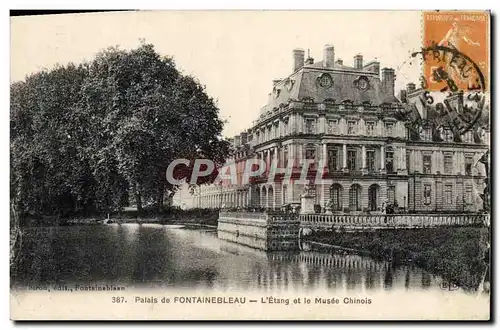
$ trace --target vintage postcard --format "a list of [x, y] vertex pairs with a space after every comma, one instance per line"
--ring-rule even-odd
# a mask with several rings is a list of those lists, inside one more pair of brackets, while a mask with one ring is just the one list
[[490, 107], [491, 55], [489, 11], [142, 11], [20, 16], [11, 17], [10, 158], [10, 311], [11, 320], [485, 320], [491, 319], [490, 274]]

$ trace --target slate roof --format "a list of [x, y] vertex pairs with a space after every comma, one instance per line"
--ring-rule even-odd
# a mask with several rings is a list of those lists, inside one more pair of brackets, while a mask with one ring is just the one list
[[[305, 98], [312, 98], [315, 102], [320, 103], [328, 99], [335, 100], [335, 103], [340, 103], [345, 100], [349, 100], [356, 104], [362, 104], [367, 101], [372, 105], [379, 105], [385, 103], [401, 102], [393, 95], [387, 94], [379, 77], [376, 73], [361, 69], [357, 69], [337, 63], [334, 64], [333, 68], [327, 68], [323, 67], [323, 60], [312, 64], [306, 64], [300, 69], [286, 78], [277, 83], [269, 97], [268, 104], [261, 108], [260, 115], [270, 111], [282, 103], [285, 104], [291, 99], [300, 101]], [[333, 80], [333, 85], [330, 87], [324, 87], [319, 84], [319, 78], [324, 74], [328, 74]], [[369, 87], [366, 91], [358, 88], [355, 83], [361, 76], [366, 77], [369, 83]], [[289, 88], [292, 81], [293, 87]]]

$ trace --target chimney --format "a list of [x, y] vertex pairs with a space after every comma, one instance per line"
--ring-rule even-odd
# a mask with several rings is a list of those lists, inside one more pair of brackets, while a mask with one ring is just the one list
[[340, 64], [338, 65], [343, 65], [343, 60], [339, 58], [335, 63]]
[[387, 94], [390, 95], [394, 96], [395, 80], [395, 76], [394, 69], [390, 68], [383, 68], [382, 71], [382, 84]]
[[293, 72], [295, 72], [301, 68], [302, 68], [304, 64], [305, 53], [306, 52], [302, 49], [297, 48], [293, 50], [293, 59], [294, 61]]
[[324, 53], [323, 66], [326, 68], [332, 68], [334, 67], [335, 59], [334, 46], [329, 44], [328, 44], [324, 46]]
[[239, 147], [241, 144], [241, 139], [240, 135], [236, 135], [235, 137], [234, 135], [234, 145], [235, 147]]
[[240, 134], [241, 144], [243, 145], [247, 143], [248, 141], [248, 134], [247, 132], [243, 132]]
[[378, 75], [380, 75], [380, 63], [377, 61], [371, 61], [365, 65], [363, 69], [368, 71], [376, 73]]
[[358, 53], [355, 57], [354, 55], [354, 68], [357, 69], [362, 69], [363, 67], [363, 55], [359, 54]]
[[399, 91], [401, 92], [400, 93], [399, 98], [402, 103], [407, 103], [407, 91], [403, 89]]
[[408, 83], [406, 86], [406, 92], [409, 94], [415, 91], [416, 89], [416, 85], [413, 83]]

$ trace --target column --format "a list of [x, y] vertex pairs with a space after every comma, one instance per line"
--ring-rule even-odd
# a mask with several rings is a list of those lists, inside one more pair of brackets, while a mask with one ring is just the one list
[[362, 168], [363, 170], [366, 169], [367, 165], [366, 167], [366, 149], [365, 145], [362, 145]]
[[302, 115], [300, 114], [296, 114], [296, 118], [298, 130], [299, 133], [303, 133], [303, 123], [304, 119]]
[[381, 170], [385, 169], [385, 149], [383, 145], [382, 145], [380, 149], [381, 151], [381, 155], [380, 159], [381, 161], [380, 166]]
[[406, 158], [406, 149], [405, 147], [401, 147], [400, 149], [401, 151], [401, 159], [400, 157], [401, 163], [401, 167], [399, 167], [403, 170], [405, 170], [407, 169]]
[[275, 166], [277, 168], [279, 166], [278, 153], [278, 147], [276, 147], [272, 150], [274, 150], [274, 158], [273, 156], [272, 166]]
[[293, 134], [297, 132], [296, 127], [296, 115], [293, 113], [291, 113], [289, 119], [289, 128], [290, 134]]
[[347, 169], [347, 148], [346, 144], [343, 144], [343, 169]]
[[323, 143], [322, 148], [322, 158], [325, 166], [327, 166], [327, 156], [328, 158], [327, 151], [327, 143], [325, 143], [327, 142]]
[[269, 172], [270, 171], [270, 167], [272, 162], [271, 157], [271, 149], [267, 149], [266, 152], [267, 153], [266, 160], [266, 172]]

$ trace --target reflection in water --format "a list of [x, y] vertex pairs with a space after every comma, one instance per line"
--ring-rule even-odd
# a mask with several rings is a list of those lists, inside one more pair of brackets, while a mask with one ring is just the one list
[[75, 283], [105, 283], [146, 287], [170, 287], [196, 289], [236, 290], [241, 289], [265, 292], [319, 289], [326, 292], [347, 291], [359, 292], [401, 289], [406, 290], [420, 290], [431, 287], [439, 288], [440, 279], [413, 266], [394, 267], [389, 263], [358, 255], [338, 254], [316, 251], [304, 242], [301, 251], [268, 253], [217, 239], [215, 231], [187, 230], [158, 225], [125, 224], [127, 225], [34, 228], [27, 231], [23, 248], [23, 257], [13, 276], [13, 285], [21, 287], [34, 284]]

